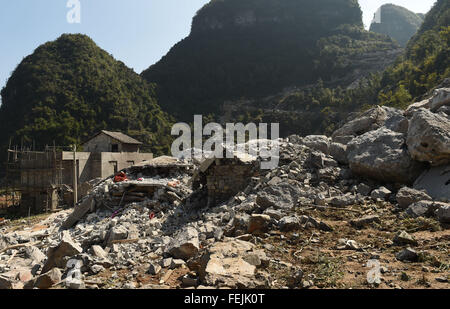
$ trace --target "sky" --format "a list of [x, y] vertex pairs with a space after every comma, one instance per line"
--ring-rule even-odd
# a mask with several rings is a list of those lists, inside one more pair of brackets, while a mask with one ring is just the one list
[[[201, 7], [210, 0], [0, 0], [0, 35], [2, 42], [0, 49], [0, 89], [5, 85], [7, 80], [13, 71], [23, 58], [32, 53], [40, 44], [57, 39], [62, 33], [80, 33], [87, 34], [103, 49], [139, 73], [156, 62], [169, 51], [174, 44], [189, 35], [192, 18]], [[435, 0], [359, 0], [364, 16], [364, 23], [368, 28], [376, 10], [383, 4], [392, 3], [403, 6], [417, 13], [425, 13], [434, 5]], [[69, 2], [80, 2], [80, 23], [69, 23], [67, 16], [76, 6], [67, 7]], [[70, 14], [71, 21], [76, 21], [76, 15]]]

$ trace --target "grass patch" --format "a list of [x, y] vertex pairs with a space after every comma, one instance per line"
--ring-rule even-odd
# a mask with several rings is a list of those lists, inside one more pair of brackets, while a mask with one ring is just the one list
[[312, 264], [313, 268], [312, 272], [316, 277], [314, 280], [316, 286], [320, 288], [329, 288], [337, 286], [339, 280], [343, 278], [344, 274], [342, 265], [343, 265], [341, 258], [332, 258], [328, 256], [322, 254], [318, 254], [315, 258], [308, 257], [303, 263]]
[[435, 232], [443, 230], [442, 229], [438, 221], [434, 219], [430, 218], [427, 218], [420, 217], [416, 218], [409, 218], [401, 220], [400, 220], [397, 231], [404, 230], [408, 232], [427, 231], [431, 231]]

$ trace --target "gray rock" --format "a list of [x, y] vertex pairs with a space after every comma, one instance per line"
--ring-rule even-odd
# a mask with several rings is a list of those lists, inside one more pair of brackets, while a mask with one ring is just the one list
[[394, 243], [398, 245], [410, 245], [417, 246], [418, 244], [417, 240], [411, 235], [409, 234], [405, 231], [399, 231], [395, 236], [393, 240]]
[[440, 116], [447, 117], [449, 120], [450, 118], [450, 106], [443, 106], [439, 108], [439, 109], [435, 112], [442, 115]]
[[418, 255], [416, 251], [411, 248], [407, 248], [397, 253], [396, 258], [400, 261], [409, 261], [413, 262], [418, 260]]
[[305, 137], [304, 137], [302, 141], [302, 144], [310, 148], [321, 152], [328, 155], [329, 154], [330, 140], [327, 136], [321, 135], [310, 135]]
[[347, 155], [352, 173], [385, 182], [412, 183], [421, 174], [424, 169], [423, 165], [411, 159], [411, 158], [406, 148], [404, 135], [384, 128], [366, 133], [352, 140], [347, 146]]
[[353, 226], [357, 228], [361, 228], [369, 224], [374, 222], [379, 223], [381, 223], [380, 217], [377, 215], [371, 215], [360, 218], [351, 220], [349, 223]]
[[373, 200], [384, 200], [384, 201], [388, 199], [392, 193], [391, 191], [384, 187], [379, 187], [381, 188], [372, 191], [371, 196]]
[[347, 145], [355, 136], [351, 135], [349, 136], [337, 136], [333, 137], [332, 141], [336, 143], [343, 144], [343, 145]]
[[272, 209], [273, 208], [268, 208], [262, 213], [266, 215], [267, 215], [272, 218], [276, 220], [282, 219], [281, 218], [286, 215], [282, 212], [283, 211]]
[[450, 120], [446, 117], [431, 112], [431, 111], [422, 108], [414, 112], [412, 119], [410, 120], [407, 141], [408, 149], [413, 159], [418, 161], [429, 162], [434, 166], [438, 166], [448, 164], [450, 163]]
[[362, 183], [360, 183], [357, 187], [357, 192], [364, 196], [369, 196], [370, 192], [371, 194], [372, 189], [369, 185]]
[[284, 232], [288, 232], [300, 229], [301, 226], [300, 221], [297, 217], [282, 217], [284, 218], [280, 219], [279, 224], [280, 231]]
[[423, 217], [431, 216], [436, 209], [438, 208], [438, 204], [432, 201], [420, 201], [410, 205], [406, 210], [405, 213], [412, 218]]
[[450, 105], [450, 88], [442, 88], [434, 90], [433, 95], [433, 96], [430, 100], [430, 107], [431, 111], [435, 112], [436, 111], [441, 107], [446, 105]]
[[445, 201], [450, 202], [450, 165], [445, 165], [447, 166], [434, 167], [424, 172], [415, 182], [413, 188], [420, 190], [424, 190], [435, 200]]
[[347, 146], [342, 144], [336, 143], [331, 143], [329, 147], [329, 152], [332, 157], [338, 162], [341, 164], [348, 165], [348, 161], [346, 153], [347, 147]]
[[435, 213], [438, 220], [442, 223], [450, 223], [450, 204], [444, 204], [446, 205], [441, 204]]
[[171, 241], [168, 246], [167, 251], [175, 258], [186, 260], [193, 257], [198, 254], [199, 248], [199, 241], [198, 234], [197, 230], [191, 227], [186, 227], [177, 233]]
[[294, 207], [298, 196], [298, 188], [295, 186], [285, 182], [283, 182], [275, 186], [271, 186], [267, 187], [258, 193], [256, 201], [257, 204], [264, 209], [266, 209], [270, 207], [276, 209], [290, 209]]
[[396, 199], [398, 203], [400, 208], [405, 209], [415, 202], [424, 201], [429, 201], [433, 199], [425, 192], [407, 187], [402, 187], [398, 192], [396, 196]]
[[406, 118], [403, 116], [401, 111], [393, 108], [377, 106], [363, 113], [356, 118], [347, 123], [342, 127], [334, 132], [332, 136], [334, 141], [337, 141], [337, 137], [350, 136], [359, 136], [370, 131], [376, 130], [384, 126], [392, 131], [405, 133], [405, 122]]
[[327, 199], [327, 203], [333, 206], [338, 207], [344, 207], [352, 205], [354, 205], [356, 202], [355, 196], [354, 196], [349, 193], [349, 194], [337, 196], [330, 198]]

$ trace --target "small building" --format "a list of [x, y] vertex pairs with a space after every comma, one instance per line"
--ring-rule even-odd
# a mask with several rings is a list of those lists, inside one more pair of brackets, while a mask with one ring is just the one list
[[68, 188], [73, 190], [74, 180], [74, 170], [76, 175], [78, 198], [85, 191], [83, 184], [97, 178], [103, 179], [116, 173], [121, 170], [153, 159], [153, 153], [140, 153], [140, 147], [142, 143], [120, 132], [102, 131], [82, 144], [84, 152], [62, 151], [54, 147], [47, 147], [43, 152], [12, 149], [8, 149], [7, 178], [7, 186], [22, 194], [20, 204], [23, 213], [37, 213], [54, 210], [66, 200], [62, 191]]
[[113, 153], [128, 152], [140, 152], [140, 147], [143, 143], [135, 139], [120, 132], [114, 132], [103, 130], [93, 136], [87, 141], [82, 144], [83, 151], [88, 152], [94, 153], [109, 152]]
[[240, 153], [234, 153], [234, 158], [219, 158], [213, 157], [205, 159], [193, 176], [193, 185], [194, 189], [198, 188], [201, 186], [206, 187], [208, 198], [208, 206], [214, 206], [223, 202], [225, 202], [238, 193], [246, 189], [246, 187], [251, 183], [251, 178], [257, 176], [259, 173], [259, 164], [256, 157]]

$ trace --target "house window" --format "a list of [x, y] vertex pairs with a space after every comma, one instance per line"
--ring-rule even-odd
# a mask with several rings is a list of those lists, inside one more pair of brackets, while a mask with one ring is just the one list
[[136, 163], [133, 161], [127, 161], [128, 166], [130, 166], [130, 167], [134, 165]]
[[117, 144], [112, 144], [111, 148], [111, 152], [119, 152], [119, 145]]

